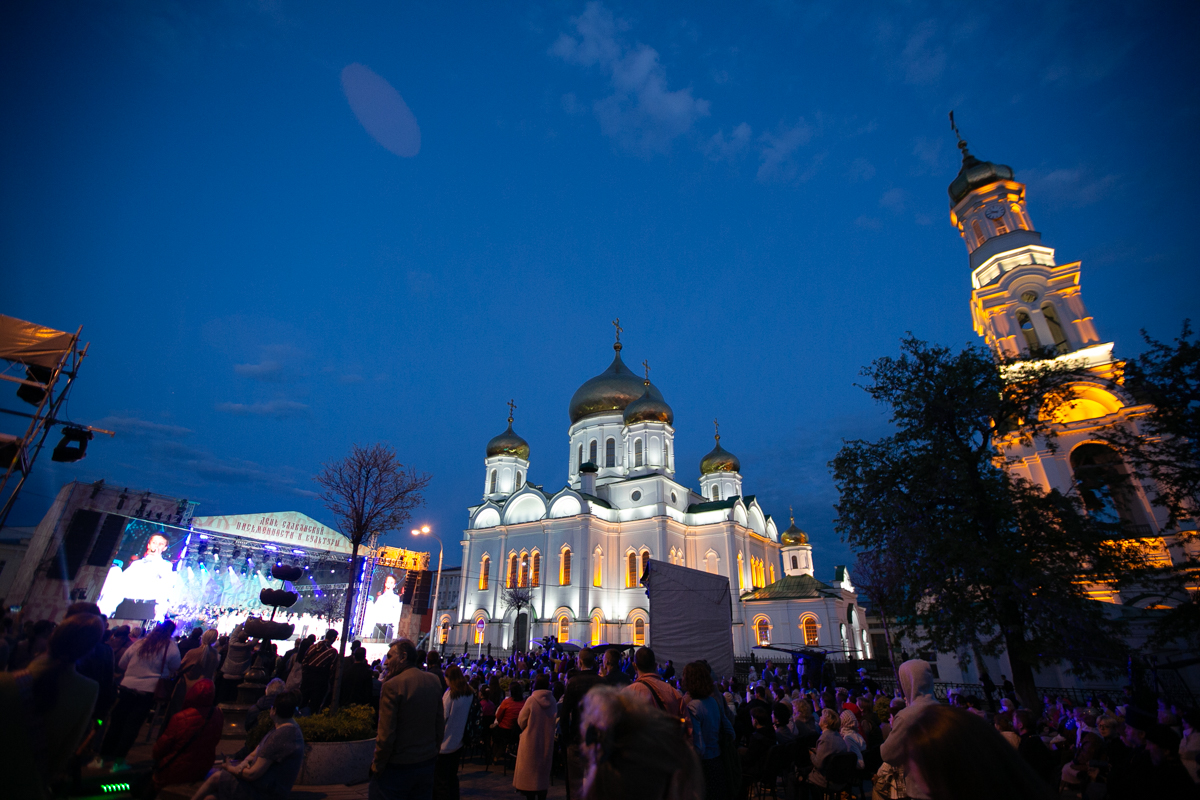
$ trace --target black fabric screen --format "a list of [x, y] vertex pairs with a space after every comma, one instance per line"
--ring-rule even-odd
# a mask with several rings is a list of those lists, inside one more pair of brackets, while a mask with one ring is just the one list
[[87, 560], [88, 566], [108, 567], [111, 562], [127, 521], [124, 517], [109, 514], [105, 517]]
[[102, 514], [96, 511], [80, 509], [74, 513], [65, 533], [54, 563], [48, 571], [49, 577], [61, 580], [74, 580], [90, 548], [100, 522]]

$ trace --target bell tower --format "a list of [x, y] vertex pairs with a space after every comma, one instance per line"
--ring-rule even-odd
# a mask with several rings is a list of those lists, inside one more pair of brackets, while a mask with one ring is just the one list
[[970, 259], [972, 287], [971, 310], [975, 330], [995, 353], [1011, 359], [1026, 352], [1050, 349], [1061, 355], [1092, 348], [1101, 342], [1082, 300], [1080, 284], [1080, 261], [1058, 266], [1054, 249], [1043, 245], [1040, 232], [1034, 231], [1026, 204], [1026, 186], [1016, 180], [1010, 166], [982, 161], [971, 154], [956, 127], [951, 112], [951, 121], [963, 159], [960, 171], [949, 187], [950, 219], [966, 243]]

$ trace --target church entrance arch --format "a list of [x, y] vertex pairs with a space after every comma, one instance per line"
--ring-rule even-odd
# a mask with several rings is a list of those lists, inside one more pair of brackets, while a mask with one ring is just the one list
[[529, 621], [528, 615], [523, 611], [515, 617], [512, 650], [526, 651], [528, 647]]

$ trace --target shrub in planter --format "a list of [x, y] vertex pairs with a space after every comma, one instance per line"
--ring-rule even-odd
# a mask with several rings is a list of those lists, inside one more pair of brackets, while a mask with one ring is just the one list
[[[368, 705], [352, 705], [343, 707], [334, 715], [328, 709], [311, 716], [294, 718], [302, 732], [306, 743], [355, 741], [375, 738], [377, 729], [377, 716], [374, 708]], [[247, 748], [252, 751], [273, 727], [272, 719], [269, 713], [262, 713], [254, 728], [247, 732]]]

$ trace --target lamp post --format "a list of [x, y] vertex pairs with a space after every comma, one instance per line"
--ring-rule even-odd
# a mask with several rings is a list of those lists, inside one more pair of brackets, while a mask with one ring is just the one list
[[439, 553], [438, 566], [433, 601], [433, 609], [430, 633], [432, 639], [434, 629], [438, 628], [438, 651], [441, 652], [440, 629], [438, 622], [438, 604], [443, 556], [443, 546], [440, 536], [432, 533], [430, 525], [426, 524], [417, 529], [412, 529], [411, 534], [415, 536], [425, 535], [433, 537], [439, 543]]

